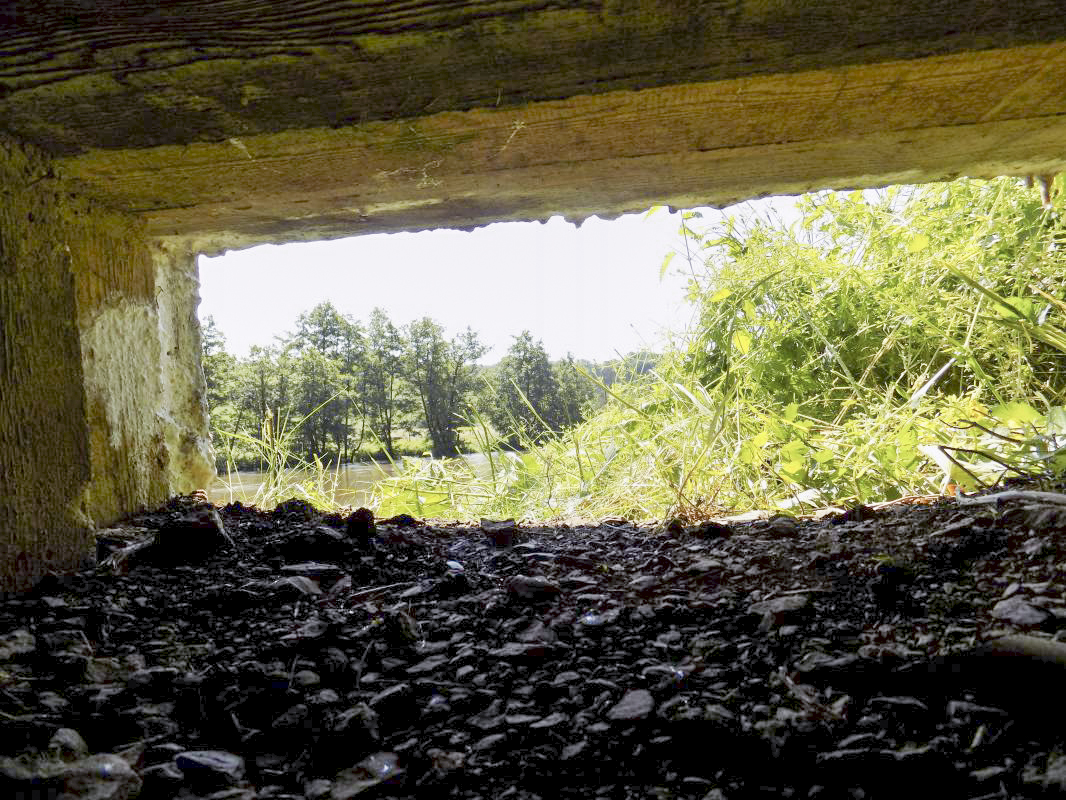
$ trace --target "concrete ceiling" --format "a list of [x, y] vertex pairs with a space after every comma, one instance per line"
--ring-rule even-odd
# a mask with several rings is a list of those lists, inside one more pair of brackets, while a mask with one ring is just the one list
[[67, 179], [111, 205], [143, 215], [154, 235], [191, 237], [204, 252], [244, 245], [445, 226], [466, 227], [502, 220], [622, 213], [661, 203], [677, 206], [720, 205], [757, 195], [978, 175], [1041, 173], [1066, 168], [1066, 17], [1058, 1], [900, 0], [892, 4], [855, 0], [608, 0], [594, 3], [521, 0], [378, 2], [319, 0], [234, 0], [155, 2], [140, 0], [15, 0], [0, 12], [0, 128], [53, 154], [58, 169], [40, 180]]

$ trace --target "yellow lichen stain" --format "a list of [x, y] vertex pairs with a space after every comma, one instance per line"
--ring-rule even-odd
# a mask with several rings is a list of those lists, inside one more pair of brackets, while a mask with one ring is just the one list
[[241, 97], [240, 102], [242, 107], [246, 107], [250, 104], [268, 97], [273, 93], [265, 87], [254, 84], [243, 84], [241, 87]]
[[398, 50], [412, 51], [425, 46], [428, 38], [424, 33], [408, 32], [404, 33], [374, 34], [365, 34], [355, 37], [354, 43], [360, 50], [369, 55], [379, 55], [391, 53]]

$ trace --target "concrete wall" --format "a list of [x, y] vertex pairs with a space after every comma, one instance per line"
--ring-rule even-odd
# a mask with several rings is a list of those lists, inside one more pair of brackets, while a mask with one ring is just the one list
[[203, 485], [211, 474], [195, 318], [196, 294], [195, 263], [191, 255], [150, 243], [136, 217], [106, 210], [67, 192], [46, 157], [10, 139], [0, 139], [0, 510], [0, 588], [22, 588], [46, 570], [74, 567], [91, 549], [91, 527], [109, 523], [124, 512]]
[[157, 405], [168, 455], [167, 478], [172, 493], [187, 493], [198, 488], [205, 488], [215, 478], [214, 457], [210, 444], [206, 388], [200, 360], [201, 348], [200, 328], [196, 310], [199, 304], [198, 254], [181, 241], [170, 242], [159, 240], [153, 246], [156, 286], [156, 307], [160, 354], [159, 369], [161, 393]]

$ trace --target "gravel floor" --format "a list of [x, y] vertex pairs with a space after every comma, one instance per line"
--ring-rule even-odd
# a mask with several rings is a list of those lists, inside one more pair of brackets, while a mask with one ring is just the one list
[[404, 518], [376, 522], [366, 510], [341, 518], [292, 501], [270, 514], [236, 505], [217, 510], [192, 496], [99, 533], [99, 565], [75, 576], [46, 578], [33, 592], [0, 603], [0, 796], [24, 798], [439, 798], [898, 798], [904, 793], [943, 798], [1035, 797], [1066, 790], [1066, 730], [1061, 721], [1066, 646], [1054, 637], [1066, 627], [1065, 495], [1016, 488], [995, 498], [948, 499], [802, 520], [788, 518], [647, 527], [612, 519], [593, 526], [435, 525]]

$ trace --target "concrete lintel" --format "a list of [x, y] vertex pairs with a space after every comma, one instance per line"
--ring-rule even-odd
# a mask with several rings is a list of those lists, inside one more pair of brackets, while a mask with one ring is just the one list
[[644, 210], [652, 204], [720, 206], [756, 196], [950, 178], [1056, 171], [1066, 163], [1066, 101], [1060, 78], [1066, 70], [1066, 44], [1047, 44], [896, 62], [571, 97], [516, 108], [437, 113], [419, 118], [230, 138], [224, 141], [134, 150], [96, 150], [59, 161], [62, 171], [88, 192], [145, 217], [153, 235], [187, 237], [194, 248], [210, 253], [259, 243], [332, 238], [359, 234], [443, 227], [468, 228], [497, 221], [543, 219], [559, 212], [571, 219]]

